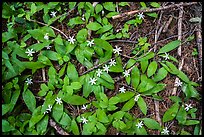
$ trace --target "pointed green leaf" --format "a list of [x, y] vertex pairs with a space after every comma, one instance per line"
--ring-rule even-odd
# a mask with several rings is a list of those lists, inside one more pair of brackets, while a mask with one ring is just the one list
[[155, 73], [153, 80], [156, 82], [163, 80], [167, 75], [168, 74], [167, 70], [163, 67], [159, 69], [157, 73], [156, 75]]
[[131, 109], [135, 104], [134, 98], [132, 98], [127, 102], [125, 103], [121, 110], [122, 111], [127, 111]]
[[150, 63], [147, 70], [147, 76], [149, 77], [153, 75], [153, 73], [154, 75], [157, 69], [157, 65], [158, 66], [156, 61], [154, 61]]
[[163, 118], [163, 120], [162, 118], [163, 122], [167, 122], [173, 120], [175, 117], [178, 111], [179, 107], [179, 103], [177, 102], [175, 103], [164, 113]]
[[132, 70], [131, 73], [131, 83], [134, 89], [136, 90], [139, 84], [140, 80], [140, 71], [136, 65]]
[[142, 73], [146, 73], [145, 72], [149, 64], [148, 60], [144, 60], [140, 62], [142, 71]]
[[96, 22], [90, 22], [89, 25], [88, 23], [86, 27], [90, 30], [95, 31], [100, 29], [101, 28], [103, 27], [98, 23]]
[[75, 120], [76, 119], [72, 119], [71, 123], [71, 127], [70, 127], [74, 135], [79, 135], [80, 133], [79, 134], [79, 129], [77, 124]]
[[67, 74], [70, 80], [75, 81], [79, 80], [78, 79], [78, 73], [74, 65], [70, 62], [68, 63]]
[[137, 102], [137, 104], [144, 115], [148, 114], [147, 113], [147, 107], [146, 103], [142, 97], [140, 96]]
[[176, 48], [181, 44], [181, 41], [180, 40], [176, 40], [174, 41], [173, 41], [165, 45], [159, 50], [158, 54], [159, 54], [163, 53], [168, 52], [175, 49]]
[[152, 129], [156, 129], [160, 130], [160, 128], [161, 128], [159, 123], [155, 120], [150, 118], [145, 118], [141, 119], [143, 120], [145, 125], [149, 128]]
[[80, 96], [76, 95], [71, 95], [73, 96], [64, 96], [62, 99], [67, 103], [73, 105], [82, 105], [88, 102], [86, 99]]

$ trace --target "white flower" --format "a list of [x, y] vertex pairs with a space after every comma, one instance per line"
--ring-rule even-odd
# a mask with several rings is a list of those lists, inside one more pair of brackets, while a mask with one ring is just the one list
[[130, 74], [129, 75], [130, 71], [129, 70], [125, 70], [125, 72], [123, 72], [124, 76], [124, 77], [128, 77]]
[[87, 108], [87, 105], [83, 105], [81, 109], [84, 110], [88, 109]]
[[139, 13], [137, 16], [140, 18], [138, 19], [144, 19], [144, 17], [143, 13]]
[[100, 77], [101, 73], [102, 75], [102, 70], [98, 69], [96, 72], [98, 77]]
[[135, 96], [134, 101], [138, 101], [138, 100], [140, 96], [140, 94], [139, 94]]
[[84, 14], [82, 16], [82, 20], [85, 21]]
[[96, 80], [98, 79], [95, 78], [90, 78], [89, 84], [90, 83], [92, 84], [90, 85], [96, 84]]
[[74, 44], [75, 40], [73, 35], [72, 37], [69, 36], [68, 42], [69, 40], [70, 44]]
[[126, 89], [124, 87], [124, 86], [119, 89], [119, 90], [121, 93], [125, 93]]
[[57, 12], [52, 11], [50, 15], [53, 17], [56, 17], [56, 14]]
[[45, 41], [46, 40], [49, 40], [49, 37], [47, 32], [44, 36]]
[[166, 59], [164, 60], [170, 59], [169, 56], [170, 55], [165, 52], [165, 56], [162, 56]]
[[58, 103], [57, 104], [61, 105], [62, 103], [61, 98], [58, 98], [58, 97], [54, 100]]
[[32, 50], [34, 49], [28, 49], [25, 53], [29, 54], [27, 55], [30, 56], [34, 56], [32, 54], [36, 52]]
[[88, 120], [86, 118], [82, 117], [81, 119], [83, 124], [87, 124]]
[[168, 135], [169, 133], [169, 131], [166, 126], [161, 133], [164, 134]]
[[105, 70], [108, 74], [109, 68], [110, 67], [106, 65], [102, 68], [104, 68], [104, 72]]
[[178, 86], [176, 87], [182, 86], [182, 82], [179, 80], [175, 82], [175, 86]]
[[117, 45], [115, 49], [113, 49], [114, 54], [118, 53], [116, 54], [120, 55], [120, 51], [122, 51], [120, 46], [118, 49]]
[[115, 66], [116, 65], [116, 61], [113, 59], [111, 59], [109, 63], [111, 67], [112, 66]]
[[140, 122], [136, 124], [137, 128], [142, 128], [143, 122], [142, 120], [141, 122]]
[[90, 40], [87, 40], [88, 44], [86, 45], [92, 47], [90, 46], [94, 45], [94, 40], [88, 41]]
[[191, 108], [192, 108], [191, 104], [187, 105], [189, 104], [185, 104], [186, 108], [185, 106], [185, 110], [187, 111]]
[[48, 105], [48, 109], [47, 107], [46, 111], [50, 111], [51, 113], [52, 106], [50, 105]]
[[28, 83], [26, 84], [29, 85], [33, 83], [31, 78], [27, 78], [28, 79], [24, 82]]
[[49, 113], [48, 111], [45, 111], [44, 114]]
[[44, 47], [47, 47], [45, 48], [49, 49], [53, 46], [48, 45]]

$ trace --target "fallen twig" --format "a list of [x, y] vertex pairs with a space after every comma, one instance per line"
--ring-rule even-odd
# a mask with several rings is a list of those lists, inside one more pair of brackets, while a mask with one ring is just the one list
[[192, 2], [190, 3], [183, 3], [171, 5], [158, 8], [150, 9], [140, 10], [136, 10], [128, 12], [123, 13], [118, 15], [112, 16], [112, 19], [116, 19], [119, 18], [133, 14], [145, 12], [153, 12], [162, 10], [166, 10], [171, 8], [183, 6], [187, 6], [195, 4], [197, 4], [197, 2]]
[[42, 25], [50, 27], [55, 30], [59, 32], [60, 33], [65, 36], [66, 39], [68, 39], [68, 37], [65, 33], [58, 29], [52, 26], [50, 26], [47, 24], [40, 22], [39, 21], [30, 19], [29, 21], [35, 22]]
[[170, 16], [169, 20], [167, 21], [164, 27], [162, 32], [164, 33], [167, 32], [168, 28], [171, 23], [173, 19], [173, 16]]
[[[182, 24], [183, 10], [183, 6], [181, 6], [180, 9], [179, 13], [178, 26], [178, 40], [180, 40], [181, 42], [182, 36]], [[174, 83], [174, 87], [173, 90], [172, 95], [176, 95], [177, 90], [177, 86], [175, 86], [177, 82], [178, 84], [179, 79], [177, 76]], [[179, 70], [181, 70], [183, 66], [184, 60], [184, 59], [183, 57], [181, 62], [179, 62], [179, 66], [178, 64], [179, 67]], [[181, 58], [181, 45], [179, 46], [177, 52], [179, 57], [180, 56]], [[180, 3], [183, 4], [183, 2]]]
[[50, 118], [49, 121], [50, 126], [52, 126], [57, 132], [58, 133], [61, 135], [70, 135], [66, 132], [59, 126], [57, 124], [54, 120]]
[[197, 26], [196, 35], [196, 39], [198, 50], [198, 56], [199, 64], [200, 72], [200, 76], [199, 80], [202, 81], [202, 37], [201, 30], [201, 26], [200, 22]]

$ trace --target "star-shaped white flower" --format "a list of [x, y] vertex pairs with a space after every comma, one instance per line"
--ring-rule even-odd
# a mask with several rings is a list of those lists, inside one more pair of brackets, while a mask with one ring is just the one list
[[98, 77], [100, 77], [101, 73], [102, 75], [102, 70], [100, 69], [99, 68], [96, 72]]
[[29, 85], [33, 83], [31, 78], [27, 78], [28, 79], [24, 82], [28, 83], [26, 84]]
[[182, 86], [182, 82], [179, 80], [175, 82], [175, 86], [178, 86], [176, 87]]
[[126, 89], [124, 87], [124, 86], [119, 89], [119, 90], [121, 93], [125, 93]]
[[56, 13], [58, 12], [51, 11], [51, 14], [49, 14], [53, 17], [56, 17]]
[[143, 122], [142, 120], [141, 122], [140, 122], [136, 124], [137, 128], [142, 128]]
[[45, 111], [44, 114], [49, 113], [48, 111]]
[[169, 54], [165, 52], [165, 56], [162, 56], [166, 59], [164, 60], [170, 59], [169, 56]]
[[137, 102], [140, 96], [140, 94], [139, 94], [135, 96], [134, 101], [136, 101]]
[[169, 133], [169, 131], [166, 126], [161, 133], [164, 134], [168, 135]]
[[96, 84], [97, 79], [95, 78], [90, 78], [89, 84], [90, 82], [91, 84], [92, 85]]
[[87, 42], [88, 42], [87, 45], [88, 46], [92, 47], [90, 46], [94, 45], [94, 39], [90, 41], [88, 39]]
[[140, 18], [138, 19], [144, 19], [144, 17], [143, 13], [139, 13], [137, 16]]
[[191, 108], [192, 108], [191, 104], [187, 105], [189, 104], [185, 104], [186, 108], [185, 106], [185, 110], [187, 111]]
[[61, 105], [62, 103], [61, 98], [58, 98], [58, 96], [55, 100], [57, 104]]
[[28, 51], [24, 52], [28, 54], [28, 56], [34, 56], [32, 54], [36, 52], [32, 50], [34, 49], [28, 49], [26, 50]]
[[70, 44], [74, 44], [75, 40], [73, 35], [72, 37], [69, 36], [68, 42], [69, 40]]
[[130, 74], [129, 75], [130, 71], [129, 70], [125, 70], [125, 72], [123, 72], [124, 76], [124, 77], [128, 77]]
[[81, 109], [84, 110], [86, 110], [88, 106], [89, 105], [83, 105]]
[[104, 70], [105, 71], [108, 73], [109, 71], [109, 66], [105, 64], [104, 68], [103, 66]]
[[113, 49], [114, 54], [118, 53], [116, 54], [120, 55], [120, 51], [122, 51], [121, 48], [122, 47], [117, 47], [117, 45], [115, 49]]
[[83, 14], [82, 16], [82, 20], [85, 21], [85, 17], [84, 19], [85, 15]]
[[115, 66], [116, 65], [116, 61], [113, 59], [111, 59], [109, 63], [111, 67], [112, 66]]
[[48, 109], [47, 107], [46, 111], [50, 111], [51, 113], [52, 106], [50, 105], [48, 105]]
[[45, 48], [49, 49], [53, 46], [48, 45], [44, 47], [47, 47]]
[[83, 124], [87, 124], [88, 120], [86, 118], [82, 117], [81, 119]]
[[49, 40], [49, 37], [47, 32], [44, 36], [45, 41], [46, 40]]

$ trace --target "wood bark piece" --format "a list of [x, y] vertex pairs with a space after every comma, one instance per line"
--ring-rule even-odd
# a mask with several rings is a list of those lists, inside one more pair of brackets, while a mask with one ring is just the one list
[[66, 132], [59, 126], [57, 124], [54, 120], [50, 118], [49, 121], [50, 126], [52, 126], [57, 132], [58, 133], [61, 135], [70, 135]]
[[140, 10], [136, 10], [128, 12], [123, 13], [118, 15], [112, 16], [112, 19], [116, 19], [119, 18], [133, 14], [145, 12], [153, 12], [162, 10], [166, 10], [172, 8], [184, 6], [189, 6], [190, 5], [197, 4], [197, 2], [191, 2], [189, 3], [175, 4], [171, 5], [158, 8], [150, 9]]
[[169, 20], [167, 22], [164, 27], [162, 32], [164, 33], [167, 32], [168, 28], [171, 23], [173, 19], [173, 16], [170, 16]]
[[198, 27], [196, 31], [196, 38], [198, 50], [198, 58], [199, 62], [200, 76], [199, 80], [202, 81], [202, 38], [201, 29], [201, 25], [199, 22]]

